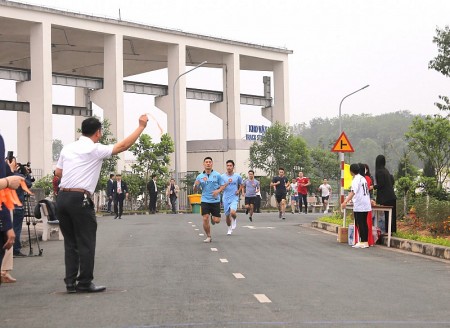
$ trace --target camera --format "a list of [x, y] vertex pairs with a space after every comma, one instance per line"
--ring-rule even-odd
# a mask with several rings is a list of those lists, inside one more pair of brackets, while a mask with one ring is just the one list
[[14, 158], [13, 151], [8, 151], [7, 156], [7, 160], [10, 162], [8, 163], [12, 163], [12, 162]]

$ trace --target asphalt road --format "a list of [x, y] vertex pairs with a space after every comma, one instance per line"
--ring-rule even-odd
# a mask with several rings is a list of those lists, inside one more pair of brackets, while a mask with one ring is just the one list
[[212, 227], [213, 243], [203, 244], [201, 217], [197, 214], [179, 215], [124, 216], [123, 220], [114, 220], [110, 217], [98, 218], [97, 251], [94, 283], [107, 286], [107, 292], [96, 294], [66, 294], [64, 284], [63, 241], [50, 241], [43, 243], [43, 256], [15, 259], [13, 275], [19, 280], [14, 284], [3, 284], [0, 288], [0, 327], [268, 327], [450, 327], [450, 263], [377, 246], [367, 249], [353, 249], [348, 245], [336, 243], [336, 235], [309, 228], [315, 215], [288, 214], [285, 221], [278, 219], [277, 213], [255, 214], [253, 224], [242, 214], [238, 219], [238, 227], [230, 237], [226, 235], [227, 228], [223, 217], [220, 224]]

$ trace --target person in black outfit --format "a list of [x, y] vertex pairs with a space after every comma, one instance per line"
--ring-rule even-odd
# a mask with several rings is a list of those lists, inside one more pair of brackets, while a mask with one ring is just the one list
[[273, 178], [271, 183], [270, 186], [275, 188], [275, 197], [277, 202], [277, 206], [279, 211], [279, 218], [283, 219], [284, 220], [285, 219], [285, 215], [286, 201], [287, 189], [291, 186], [289, 185], [289, 181], [287, 178], [284, 174], [285, 174], [284, 168], [280, 167], [278, 171], [279, 175]]
[[[385, 167], [386, 163], [385, 155], [379, 155], [376, 157], [375, 170], [375, 182], [374, 189], [377, 191], [376, 196], [376, 203], [382, 205], [389, 206], [393, 206], [392, 211], [392, 215], [391, 232], [396, 232], [396, 197], [394, 189], [394, 178]], [[386, 210], [385, 215], [385, 231], [388, 232], [388, 213]]]
[[107, 208], [107, 212], [110, 213], [111, 213], [111, 207], [113, 200], [113, 186], [115, 174], [110, 174], [110, 177], [108, 181], [107, 182], [107, 186], [106, 191], [108, 199]]
[[149, 204], [149, 208], [150, 214], [154, 214], [158, 211], [156, 210], [157, 196], [157, 186], [156, 179], [157, 179], [155, 174], [153, 174], [151, 178], [152, 178], [147, 185], [147, 189], [149, 193], [150, 199]]
[[123, 203], [126, 198], [128, 198], [128, 190], [126, 182], [122, 181], [121, 176], [121, 174], [116, 174], [116, 179], [113, 183], [112, 187], [112, 191], [114, 202], [114, 211], [115, 215], [114, 219], [121, 219], [122, 217], [121, 218], [123, 211]]

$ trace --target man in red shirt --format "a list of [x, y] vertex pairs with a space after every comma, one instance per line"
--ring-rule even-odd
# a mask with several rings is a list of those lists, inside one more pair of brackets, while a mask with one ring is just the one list
[[306, 204], [305, 205], [305, 208], [304, 213], [307, 214], [307, 200], [308, 188], [307, 188], [311, 183], [309, 178], [303, 176], [303, 172], [300, 171], [298, 174], [297, 183], [298, 194], [299, 202], [299, 213], [302, 213], [302, 203]]

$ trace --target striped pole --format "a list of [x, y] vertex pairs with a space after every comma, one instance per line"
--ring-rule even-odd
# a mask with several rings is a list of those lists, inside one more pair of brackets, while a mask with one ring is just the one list
[[340, 159], [341, 173], [341, 177], [340, 194], [340, 202], [341, 204], [344, 200], [344, 166], [345, 162], [344, 158], [344, 154], [345, 153], [341, 152], [339, 154]]

